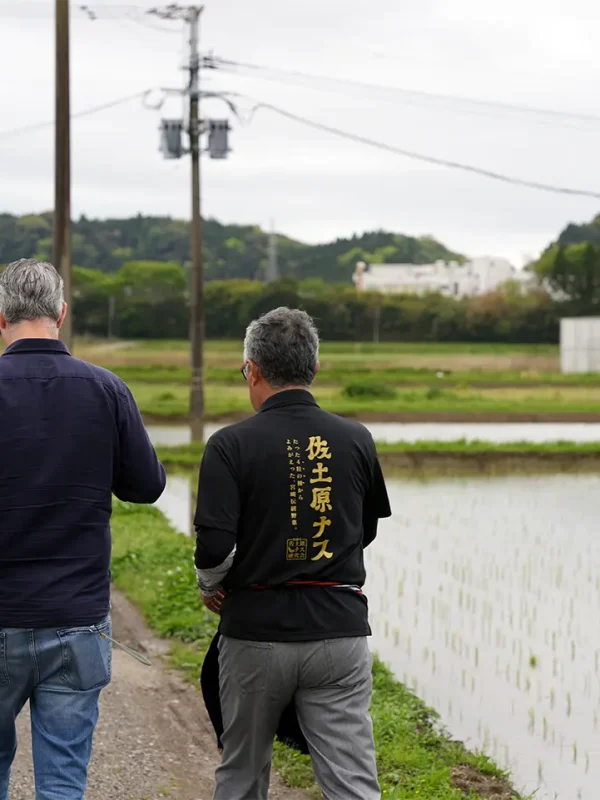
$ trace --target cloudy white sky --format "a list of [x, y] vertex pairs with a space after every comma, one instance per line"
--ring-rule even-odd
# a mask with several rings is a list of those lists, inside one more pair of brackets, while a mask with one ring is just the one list
[[[202, 21], [201, 50], [231, 60], [379, 85], [600, 116], [600, 50], [597, 43], [600, 7], [596, 0], [504, 0], [502, 4], [465, 0], [206, 0]], [[412, 235], [431, 234], [462, 253], [507, 256], [520, 266], [524, 257], [537, 254], [569, 220], [587, 220], [600, 210], [600, 201], [509, 186], [472, 175], [428, 165], [337, 138], [261, 110], [246, 126], [232, 119], [232, 152], [227, 161], [203, 161], [203, 212], [223, 221], [267, 225], [273, 218], [279, 231], [313, 243], [381, 227]], [[282, 83], [253, 76], [204, 72], [204, 88], [241, 93], [323, 123], [399, 147], [540, 182], [600, 192], [599, 122], [517, 113], [451, 101], [421, 100], [386, 88], [368, 91], [339, 84], [287, 79]], [[159, 214], [189, 216], [189, 160], [164, 161], [158, 151], [159, 116], [179, 116], [182, 101], [173, 99], [159, 112], [145, 109], [138, 100], [72, 122], [73, 213], [96, 217]], [[53, 128], [2, 138], [1, 131], [54, 118], [53, 0], [0, 0], [0, 211], [24, 213], [53, 207]], [[91, 22], [72, 1], [72, 112], [150, 88], [182, 86], [185, 42], [181, 25], [147, 21], [142, 12], [154, 3], [128, 4], [98, 0], [88, 3], [98, 17]], [[218, 118], [228, 114], [220, 102], [206, 101], [203, 113]], [[241, 109], [250, 110], [254, 100], [241, 99]]]

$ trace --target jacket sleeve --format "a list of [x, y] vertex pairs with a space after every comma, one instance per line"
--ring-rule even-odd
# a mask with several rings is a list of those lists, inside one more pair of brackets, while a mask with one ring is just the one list
[[231, 444], [225, 441], [217, 434], [210, 439], [206, 447], [200, 470], [197, 505], [194, 522], [196, 534], [196, 545], [194, 559], [200, 588], [209, 591], [222, 581], [233, 562], [235, 551], [240, 510], [241, 496], [238, 473]]
[[368, 547], [376, 538], [379, 519], [388, 517], [392, 515], [384, 477], [374, 444], [372, 448], [372, 474], [371, 481], [366, 493], [363, 505], [363, 547]]
[[123, 383], [117, 395], [118, 408], [117, 413], [118, 437], [118, 457], [113, 484], [113, 493], [121, 500], [136, 503], [154, 503], [162, 494], [166, 485], [166, 475], [164, 467], [160, 462], [151, 443], [135, 401], [129, 389]]

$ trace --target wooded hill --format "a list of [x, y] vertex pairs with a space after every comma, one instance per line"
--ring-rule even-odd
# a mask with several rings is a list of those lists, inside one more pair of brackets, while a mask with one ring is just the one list
[[[145, 217], [141, 215], [126, 219], [92, 220], [83, 216], [72, 224], [72, 262], [77, 266], [115, 273], [126, 263], [134, 261], [157, 261], [185, 263], [189, 261], [189, 222], [165, 217]], [[460, 255], [452, 252], [431, 237], [416, 238], [383, 231], [375, 231], [319, 245], [310, 245], [282, 236], [277, 237], [280, 275], [300, 281], [317, 276], [328, 282], [349, 282], [358, 260], [382, 263], [430, 263], [438, 259], [461, 259]], [[268, 234], [258, 227], [222, 224], [212, 218], [204, 222], [205, 267], [207, 280], [240, 279], [260, 279], [264, 277], [267, 263]], [[19, 216], [0, 214], [0, 264], [6, 264], [23, 257], [36, 257], [51, 261], [52, 251], [52, 212]]]

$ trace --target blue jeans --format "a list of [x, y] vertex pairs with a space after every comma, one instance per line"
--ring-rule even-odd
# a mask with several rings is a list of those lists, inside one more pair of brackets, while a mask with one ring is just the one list
[[32, 745], [36, 791], [36, 800], [83, 800], [94, 731], [97, 722], [100, 691], [110, 682], [112, 650], [110, 641], [101, 637], [101, 632], [111, 636], [111, 621], [108, 617], [101, 622], [87, 627], [57, 629], [22, 629], [0, 628], [0, 800], [8, 800], [10, 769], [16, 753], [17, 743], [15, 721], [26, 702], [30, 701]]

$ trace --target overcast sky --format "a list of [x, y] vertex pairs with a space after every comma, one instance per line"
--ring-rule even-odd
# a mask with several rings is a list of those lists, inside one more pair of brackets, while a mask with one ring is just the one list
[[[231, 60], [379, 85], [600, 116], [599, 3], [595, 0], [508, 0], [492, 5], [475, 0], [206, 0], [201, 37], [202, 50]], [[427, 165], [314, 130], [262, 110], [245, 126], [232, 118], [232, 153], [227, 161], [203, 160], [203, 213], [223, 221], [267, 225], [272, 218], [280, 232], [314, 243], [381, 227], [410, 235], [432, 234], [452, 248], [468, 254], [506, 256], [520, 266], [524, 257], [538, 254], [569, 220], [585, 221], [600, 211], [600, 201], [552, 194], [507, 185], [462, 172]], [[238, 100], [246, 113], [256, 100], [271, 103], [311, 119], [399, 147], [540, 182], [600, 192], [600, 122], [516, 113], [457, 102], [428, 100], [385, 89], [367, 91], [343, 85], [285, 78], [285, 82], [207, 71], [203, 73], [204, 88], [242, 93], [253, 99]], [[158, 151], [159, 116], [181, 116], [181, 99], [171, 99], [160, 112], [145, 109], [139, 99], [72, 122], [73, 216], [116, 217], [142, 213], [189, 216], [189, 159], [165, 161]], [[53, 0], [0, 0], [0, 211], [19, 213], [47, 210], [53, 206], [53, 128], [2, 138], [1, 131], [54, 118]], [[182, 26], [143, 17], [149, 2], [130, 5], [100, 0], [88, 4], [98, 15], [92, 22], [72, 2], [72, 113], [150, 88], [182, 86], [186, 46]], [[221, 102], [205, 101], [203, 113], [216, 119], [229, 114]]]

